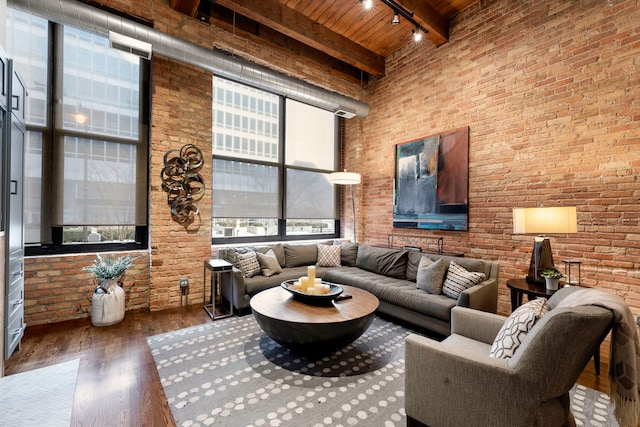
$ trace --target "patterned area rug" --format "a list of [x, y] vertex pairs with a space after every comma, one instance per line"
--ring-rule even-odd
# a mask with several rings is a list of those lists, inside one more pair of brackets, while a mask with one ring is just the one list
[[[304, 426], [346, 426], [389, 427], [407, 425], [404, 407], [404, 339], [412, 330], [377, 317], [363, 336], [345, 348], [317, 358], [299, 356], [276, 343], [264, 334], [251, 315], [230, 318], [151, 337], [148, 341], [175, 421], [178, 426]], [[593, 426], [616, 426], [607, 396], [577, 385], [572, 392], [572, 408], [578, 425]]]
[[0, 379], [0, 425], [4, 426], [21, 427], [45, 426], [60, 427], [69, 426], [71, 418], [76, 386], [79, 358], [74, 360], [42, 368], [7, 376]]

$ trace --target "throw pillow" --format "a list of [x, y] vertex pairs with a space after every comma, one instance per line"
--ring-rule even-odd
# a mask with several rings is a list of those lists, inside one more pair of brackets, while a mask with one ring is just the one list
[[289, 268], [293, 267], [315, 265], [317, 261], [317, 246], [314, 244], [285, 244], [284, 249], [286, 261], [285, 262], [285, 267]]
[[443, 287], [443, 292], [446, 296], [457, 300], [459, 296], [464, 290], [476, 285], [485, 280], [485, 274], [478, 272], [471, 272], [452, 261], [451, 260], [447, 275]]
[[514, 354], [528, 333], [542, 316], [548, 312], [545, 298], [538, 298], [523, 305], [517, 308], [504, 323], [493, 342], [490, 352], [490, 357], [501, 358], [511, 358]]
[[358, 251], [359, 244], [357, 243], [343, 242], [345, 243], [341, 243], [341, 265], [346, 266], [356, 266], [356, 262]]
[[356, 267], [372, 272], [394, 278], [403, 279], [407, 278], [405, 274], [408, 256], [406, 251], [371, 246], [371, 245], [364, 244], [359, 246], [356, 262]]
[[441, 258], [434, 262], [430, 259], [426, 257], [422, 257], [418, 266], [416, 282], [417, 288], [421, 289], [431, 294], [441, 294], [442, 292], [443, 283], [446, 271], [446, 265], [443, 259]]
[[244, 277], [249, 278], [261, 273], [261, 268], [255, 252], [254, 251], [250, 251], [246, 253], [237, 253], [236, 258], [240, 269]]
[[340, 267], [341, 255], [341, 245], [328, 245], [318, 244], [318, 250], [317, 265], [321, 267]]
[[282, 273], [282, 269], [279, 263], [276, 255], [273, 250], [268, 250], [265, 254], [261, 253], [256, 253], [257, 259], [260, 265], [262, 273], [264, 276], [268, 277]]

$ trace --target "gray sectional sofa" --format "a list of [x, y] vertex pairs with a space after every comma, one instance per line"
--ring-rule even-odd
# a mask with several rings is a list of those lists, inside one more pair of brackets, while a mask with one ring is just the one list
[[[335, 241], [340, 247], [340, 266], [316, 266], [316, 275], [325, 281], [362, 288], [377, 296], [380, 302], [379, 312], [445, 336], [451, 335], [451, 309], [456, 305], [495, 313], [497, 309], [499, 266], [496, 262], [463, 257], [452, 257], [434, 254], [379, 247], [363, 244]], [[241, 312], [248, 310], [250, 297], [265, 289], [280, 285], [285, 280], [307, 276], [307, 266], [317, 264], [319, 244], [277, 244], [269, 246], [251, 247], [234, 247], [219, 250], [218, 256], [234, 264], [231, 285], [222, 287], [222, 296], [232, 301], [235, 309]], [[283, 270], [275, 275], [273, 271], [263, 270], [268, 276], [259, 273], [248, 277], [244, 276], [239, 261], [249, 256], [251, 252], [268, 253], [277, 259], [276, 268]], [[479, 283], [451, 295], [451, 288], [453, 272], [448, 272], [452, 262], [456, 263], [455, 272], [461, 268], [475, 275]], [[424, 274], [439, 258], [438, 266], [443, 271], [442, 275]], [[440, 291], [442, 283], [424, 283], [425, 279], [435, 281], [444, 280], [449, 297]], [[333, 240], [324, 244], [334, 244]], [[485, 274], [483, 279], [478, 273]]]

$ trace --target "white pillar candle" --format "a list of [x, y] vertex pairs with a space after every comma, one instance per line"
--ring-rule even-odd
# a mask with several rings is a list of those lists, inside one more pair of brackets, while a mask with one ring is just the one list
[[310, 283], [314, 283], [316, 276], [316, 267], [314, 266], [308, 266], [308, 278]]
[[308, 287], [308, 277], [304, 276], [303, 278], [302, 276], [299, 280], [301, 286], [301, 290], [304, 292], [306, 292]]

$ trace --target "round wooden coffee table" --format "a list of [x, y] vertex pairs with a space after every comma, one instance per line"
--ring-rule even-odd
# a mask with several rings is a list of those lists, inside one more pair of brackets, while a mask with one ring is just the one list
[[369, 292], [353, 287], [341, 285], [345, 294], [353, 295], [351, 299], [333, 301], [331, 305], [320, 306], [310, 305], [294, 299], [291, 293], [283, 289], [279, 286], [262, 291], [251, 298], [250, 305], [257, 322], [264, 332], [275, 341], [298, 353], [309, 354], [325, 353], [344, 346], [358, 338], [370, 326], [379, 305], [378, 299]]

